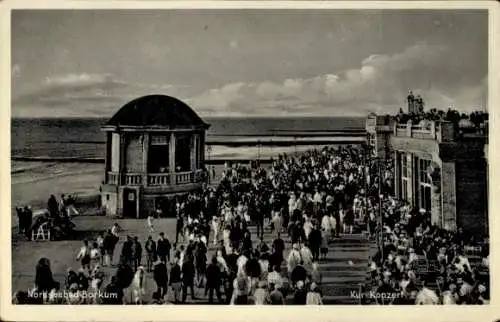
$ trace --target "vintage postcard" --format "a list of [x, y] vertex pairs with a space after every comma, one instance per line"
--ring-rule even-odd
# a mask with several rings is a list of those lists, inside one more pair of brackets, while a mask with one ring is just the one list
[[498, 243], [498, 225], [494, 218], [494, 149], [489, 147], [496, 112], [494, 60], [496, 3], [492, 2], [389, 2], [291, 2], [91, 2], [75, 1], [20, 3], [8, 2], [2, 5], [2, 107], [5, 132], [2, 141], [2, 245], [5, 252], [2, 263], [2, 320], [256, 320], [359, 319], [360, 312], [376, 319], [395, 313], [394, 319], [495, 320], [495, 253]]

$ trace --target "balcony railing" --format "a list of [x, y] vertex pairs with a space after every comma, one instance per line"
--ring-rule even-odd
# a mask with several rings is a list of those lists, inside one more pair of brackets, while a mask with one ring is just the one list
[[111, 184], [117, 185], [119, 182], [119, 177], [118, 173], [110, 172], [108, 174], [108, 183]]
[[159, 174], [149, 174], [148, 177], [148, 185], [153, 186], [158, 186], [169, 185], [170, 183], [170, 174], [166, 174], [163, 173]]
[[145, 176], [139, 173], [126, 173], [122, 174], [120, 179], [119, 174], [114, 172], [108, 172], [108, 178], [107, 183], [114, 185], [139, 185], [156, 186], [177, 185], [188, 184], [202, 181], [202, 176], [198, 175], [198, 171], [189, 171], [187, 172], [179, 172], [174, 174], [172, 178], [169, 173], [150, 173]]
[[177, 173], [175, 174], [176, 180], [176, 184], [185, 184], [194, 182], [194, 172], [190, 171], [188, 172], [183, 172]]
[[138, 185], [142, 184], [142, 176], [141, 174], [133, 173], [127, 173], [123, 175], [125, 180], [124, 180], [126, 185]]

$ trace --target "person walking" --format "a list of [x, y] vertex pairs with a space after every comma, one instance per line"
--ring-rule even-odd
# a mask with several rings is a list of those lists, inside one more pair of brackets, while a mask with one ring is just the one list
[[156, 262], [157, 258], [157, 254], [156, 245], [155, 241], [152, 238], [152, 236], [149, 236], [145, 244], [145, 248], [147, 257], [146, 268], [147, 272], [151, 272], [152, 271], [153, 263]]
[[134, 265], [132, 255], [132, 247], [133, 241], [131, 237], [127, 236], [125, 241], [122, 246], [122, 249], [120, 259], [120, 263], [129, 265], [130, 267], [134, 267]]
[[160, 260], [164, 262], [170, 262], [170, 257], [171, 245], [169, 241], [165, 236], [163, 232], [160, 232], [160, 237], [157, 242], [157, 254]]
[[196, 301], [196, 297], [194, 289], [195, 271], [195, 267], [193, 262], [193, 258], [191, 256], [187, 256], [184, 260], [182, 267], [182, 303], [186, 303], [187, 295], [188, 288], [191, 292], [191, 299]]
[[115, 245], [115, 238], [112, 234], [110, 229], [105, 233], [103, 241], [104, 253], [104, 261], [103, 266], [111, 266], [113, 261], [113, 256]]
[[177, 212], [176, 229], [175, 244], [177, 245], [179, 241], [179, 236], [183, 237], [182, 238], [182, 241], [185, 242], [184, 228], [184, 219], [181, 213], [179, 212], [182, 210], [178, 209]]
[[76, 258], [76, 260], [80, 261], [82, 270], [83, 269], [87, 269], [90, 273], [90, 260], [91, 262], [90, 251], [89, 243], [87, 240], [83, 240], [83, 245], [80, 250]]
[[154, 213], [149, 213], [148, 217], [147, 218], [147, 222], [149, 233], [154, 233]]
[[313, 229], [309, 235], [308, 240], [308, 244], [310, 249], [312, 253], [312, 256], [314, 260], [319, 260], [320, 250], [321, 245], [322, 241], [321, 231], [320, 231], [318, 226], [316, 222], [315, 222], [313, 226]]
[[31, 208], [31, 206], [25, 206], [24, 208], [25, 220], [25, 224], [24, 231], [26, 236], [30, 241], [31, 237], [31, 229], [33, 221], [33, 212]]
[[208, 300], [210, 304], [213, 303], [213, 297], [215, 291], [217, 298], [219, 303], [222, 303], [221, 291], [220, 290], [222, 283], [222, 273], [217, 259], [217, 255], [214, 255], [211, 260], [211, 261], [206, 270], [206, 278], [205, 297], [208, 293]]
[[306, 299], [306, 305], [323, 305], [321, 294], [316, 283], [312, 282], [314, 283], [311, 283], [310, 290], [307, 294]]
[[168, 272], [167, 267], [165, 263], [159, 260], [157, 260], [154, 265], [153, 274], [153, 278], [157, 286], [157, 292], [161, 298], [162, 299], [164, 299], [168, 291]]
[[142, 246], [139, 241], [137, 236], [135, 236], [131, 245], [131, 249], [132, 261], [134, 269], [135, 271], [140, 265], [141, 267], [142, 253]]
[[297, 282], [296, 288], [293, 300], [293, 305], [304, 305], [306, 304], [307, 292], [304, 288], [304, 280], [303, 282], [302, 280]]
[[172, 265], [170, 272], [170, 278], [169, 282], [171, 287], [174, 294], [174, 303], [176, 304], [180, 302], [180, 295], [182, 287], [182, 280], [181, 278], [182, 274], [182, 270], [178, 259], [176, 259]]
[[16, 207], [16, 211], [18, 218], [18, 223], [19, 233], [20, 235], [25, 233], [26, 225], [26, 220], [25, 211], [20, 207]]

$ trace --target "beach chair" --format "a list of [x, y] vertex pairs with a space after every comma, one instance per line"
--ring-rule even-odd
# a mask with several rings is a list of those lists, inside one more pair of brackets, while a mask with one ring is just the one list
[[481, 246], [465, 246], [464, 249], [464, 255], [469, 258], [480, 257], [482, 249]]
[[428, 275], [429, 271], [429, 263], [427, 259], [423, 258], [419, 258], [419, 259], [415, 261], [416, 274], [420, 276], [423, 276]]
[[40, 240], [47, 241], [45, 240], [50, 241], [51, 237], [50, 227], [48, 222], [44, 222], [46, 223], [42, 223], [38, 228], [38, 229], [32, 231], [32, 240], [35, 241]]

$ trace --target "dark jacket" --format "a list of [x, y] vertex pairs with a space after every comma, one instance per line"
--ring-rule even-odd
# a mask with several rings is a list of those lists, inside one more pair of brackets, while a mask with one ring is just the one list
[[148, 254], [156, 254], [156, 252], [157, 250], [155, 241], [151, 239], [152, 240], [147, 240], [146, 244], [145, 245], [145, 249]]
[[322, 239], [321, 232], [321, 231], [317, 229], [313, 229], [309, 235], [308, 241], [309, 243], [309, 247], [312, 249], [317, 249], [320, 247]]
[[170, 283], [176, 283], [181, 282], [181, 269], [180, 265], [176, 263], [171, 267], [170, 274]]
[[297, 290], [294, 295], [293, 302], [294, 305], [306, 305], [307, 295], [307, 291], [303, 289], [299, 290]]
[[142, 257], [142, 247], [140, 243], [141, 242], [135, 241], [133, 242], [132, 243], [131, 248], [132, 258], [137, 259], [141, 259]]
[[208, 265], [206, 272], [207, 287], [216, 287], [220, 285], [221, 283], [221, 272], [219, 266], [216, 264], [212, 264], [212, 263]]
[[183, 282], [191, 282], [194, 280], [195, 274], [195, 268], [193, 262], [189, 260], [188, 260], [184, 262], [182, 266], [182, 278]]
[[291, 276], [291, 281], [295, 283], [298, 281], [303, 281], [305, 280], [307, 276], [307, 272], [305, 268], [301, 265], [297, 265], [292, 271]]
[[164, 262], [159, 262], [154, 266], [153, 271], [153, 278], [155, 281], [157, 285], [167, 285], [168, 283], [168, 272], [167, 267]]
[[159, 239], [157, 243], [157, 254], [160, 255], [165, 255], [169, 254], [171, 247], [171, 245], [167, 238], [163, 238], [165, 239]]

